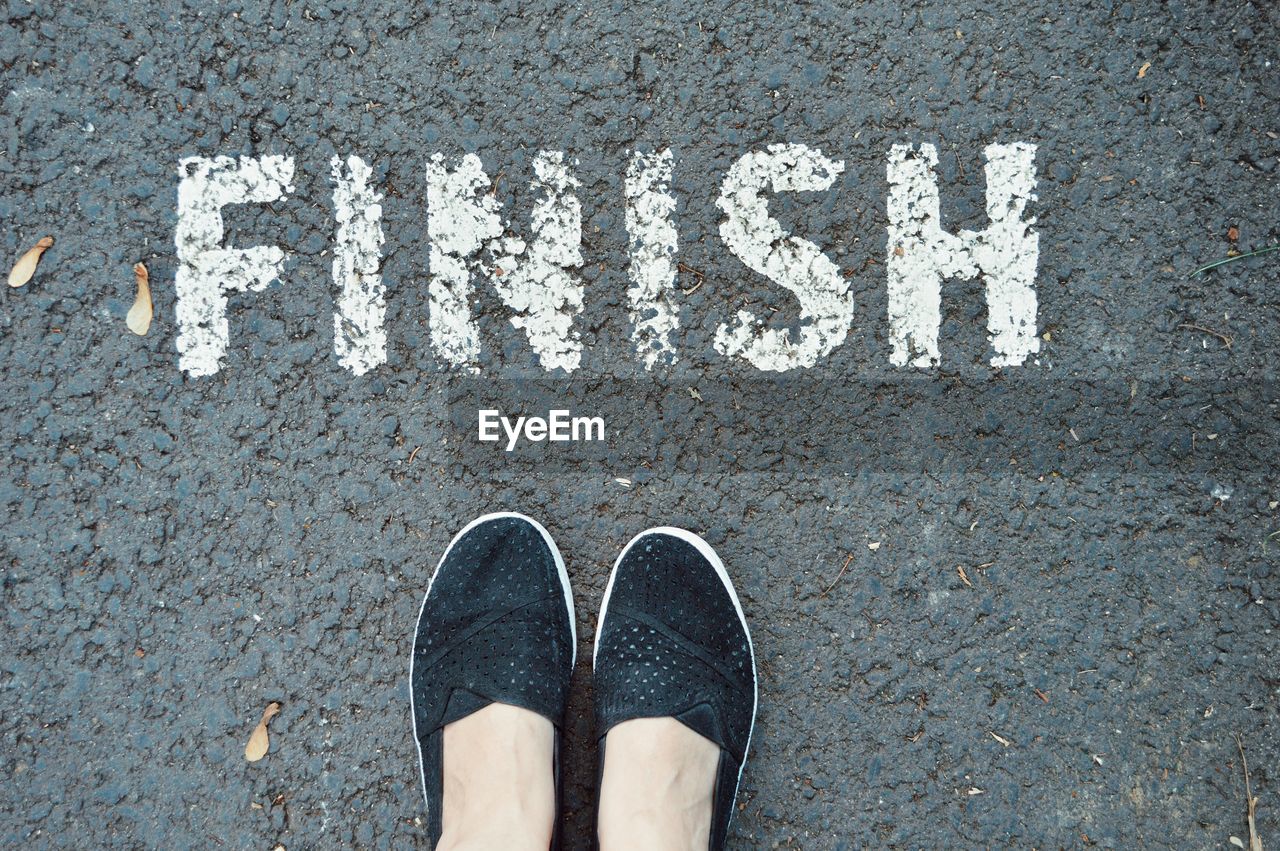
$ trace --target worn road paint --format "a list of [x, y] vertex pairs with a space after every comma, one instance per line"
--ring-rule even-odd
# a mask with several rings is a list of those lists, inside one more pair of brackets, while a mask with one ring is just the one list
[[431, 344], [438, 356], [448, 363], [477, 371], [480, 350], [479, 331], [471, 313], [472, 275], [480, 272], [479, 250], [502, 236], [503, 228], [497, 200], [486, 191], [490, 184], [478, 155], [466, 154], [450, 169], [443, 154], [436, 153], [427, 164], [427, 226], [429, 242], [428, 323]]
[[[531, 215], [531, 241], [505, 237], [500, 203], [488, 192], [490, 181], [478, 156], [468, 153], [451, 166], [442, 154], [434, 155], [427, 167], [429, 258], [429, 328], [434, 349], [447, 362], [477, 371], [480, 348], [478, 328], [471, 311], [472, 281], [475, 276], [487, 278], [505, 304], [513, 311], [512, 324], [524, 330], [544, 369], [576, 370], [581, 359], [581, 343], [571, 324], [584, 305], [582, 282], [567, 270], [581, 265], [581, 205], [571, 191], [579, 183], [569, 172], [561, 152], [542, 151], [535, 156], [533, 190], [540, 192]], [[488, 252], [492, 263], [486, 269], [481, 252]]]
[[548, 371], [559, 368], [572, 373], [580, 364], [582, 347], [579, 334], [572, 324], [584, 306], [584, 286], [580, 278], [569, 270], [582, 266], [581, 241], [581, 204], [572, 190], [579, 187], [579, 181], [570, 173], [563, 152], [541, 150], [532, 161], [535, 177], [531, 187], [539, 194], [531, 214], [531, 236], [527, 246], [521, 240], [506, 240], [510, 251], [495, 262], [491, 282], [503, 302], [513, 311], [512, 325], [523, 329], [543, 368]]
[[995, 353], [989, 361], [995, 367], [1020, 365], [1040, 348], [1036, 330], [1037, 298], [1034, 285], [1039, 253], [1039, 236], [1031, 227], [1035, 219], [1023, 219], [1028, 201], [1035, 200], [1034, 144], [987, 145], [986, 149], [986, 204], [990, 225], [982, 232], [963, 230], [954, 236], [941, 230], [939, 194], [935, 174], [937, 155], [934, 145], [894, 145], [888, 158], [888, 206], [887, 281], [892, 364], [931, 367], [939, 363], [938, 334], [941, 321], [941, 283], [944, 277], [972, 278], [981, 272], [985, 279], [989, 338]]
[[[472, 312], [474, 281], [486, 280], [510, 312], [512, 325], [523, 330], [543, 370], [572, 372], [581, 365], [582, 342], [573, 322], [583, 309], [584, 285], [574, 270], [582, 265], [580, 185], [560, 151], [541, 151], [534, 156], [529, 240], [511, 236], [480, 159], [472, 153], [451, 161], [436, 153], [427, 165], [429, 343], [442, 361], [478, 372], [481, 336]], [[934, 145], [894, 145], [888, 159], [887, 295], [892, 364], [925, 368], [938, 365], [942, 278], [984, 276], [992, 367], [1019, 366], [1039, 350], [1035, 282], [1040, 244], [1026, 205], [1035, 198], [1035, 144], [1015, 143], [985, 147], [987, 229], [949, 234], [941, 229]], [[799, 304], [798, 328], [777, 328], [744, 309], [716, 329], [714, 348], [769, 372], [811, 367], [840, 344], [852, 328], [855, 306], [849, 283], [815, 243], [790, 235], [768, 211], [770, 193], [828, 190], [845, 166], [804, 145], [783, 143], [740, 156], [724, 178], [716, 205], [726, 214], [719, 231], [727, 248], [750, 268], [792, 293]], [[227, 292], [263, 289], [279, 276], [286, 254], [278, 245], [224, 250], [221, 208], [228, 204], [272, 202], [292, 190], [293, 160], [280, 155], [260, 158], [189, 158], [181, 160], [177, 229], [177, 342], [180, 368], [194, 377], [215, 374], [228, 345]], [[679, 311], [675, 297], [677, 237], [671, 151], [632, 155], [625, 180], [625, 215], [630, 258], [628, 298], [633, 345], [645, 369], [675, 361]], [[387, 361], [385, 290], [380, 275], [382, 198], [369, 184], [373, 171], [360, 157], [331, 160], [337, 226], [332, 271], [340, 292], [334, 318], [334, 348], [341, 364], [359, 376]]]
[[648, 371], [660, 361], [669, 364], [677, 360], [674, 337], [679, 322], [678, 309], [673, 297], [676, 278], [677, 231], [673, 222], [676, 200], [670, 189], [674, 157], [668, 148], [652, 154], [634, 152], [628, 167], [625, 184], [625, 223], [629, 238], [629, 275], [632, 284], [628, 290], [632, 336], [637, 354]]
[[844, 167], [843, 161], [833, 161], [818, 151], [801, 144], [773, 144], [765, 151], [750, 152], [737, 160], [726, 175], [717, 205], [726, 215], [719, 231], [727, 247], [747, 266], [793, 293], [799, 302], [801, 327], [795, 336], [788, 330], [764, 327], [764, 323], [748, 311], [739, 311], [734, 325], [720, 324], [715, 336], [715, 348], [723, 354], [742, 357], [763, 371], [778, 371], [811, 366], [841, 343], [851, 328], [855, 304], [848, 284], [836, 266], [814, 243], [789, 235], [778, 221], [769, 215], [766, 192], [817, 191], [829, 189]]
[[230, 338], [226, 309], [228, 292], [261, 291], [279, 277], [286, 255], [277, 245], [237, 249], [223, 248], [224, 228], [221, 209], [228, 204], [274, 202], [293, 189], [294, 161], [284, 155], [234, 159], [223, 156], [215, 158], [191, 157], [180, 160], [175, 246], [178, 264], [175, 281], [177, 333], [176, 343], [180, 369], [192, 376], [207, 376], [218, 372]]
[[342, 159], [335, 155], [331, 161], [335, 215], [338, 224], [335, 236], [332, 275], [339, 288], [338, 304], [334, 316], [334, 349], [342, 365], [358, 376], [386, 362], [385, 289], [379, 271], [384, 238], [381, 226], [382, 197], [368, 186], [373, 171], [359, 156], [348, 156], [344, 172]]

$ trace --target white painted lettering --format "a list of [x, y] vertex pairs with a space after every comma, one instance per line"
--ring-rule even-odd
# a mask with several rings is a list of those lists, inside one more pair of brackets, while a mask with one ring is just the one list
[[941, 321], [941, 280], [950, 276], [969, 278], [981, 273], [985, 278], [989, 339], [995, 352], [989, 362], [996, 367], [1019, 365], [1038, 350], [1036, 278], [1040, 238], [1024, 215], [1028, 202], [1035, 199], [1034, 144], [1016, 143], [986, 146], [986, 204], [990, 225], [983, 232], [963, 231], [954, 236], [941, 230], [938, 188], [934, 171], [938, 159], [934, 145], [894, 145], [888, 158], [888, 203], [887, 282], [892, 364], [931, 367], [939, 363], [938, 334]]
[[673, 158], [670, 149], [651, 154], [633, 153], [625, 181], [625, 224], [629, 236], [630, 278], [632, 284], [628, 291], [633, 342], [638, 356], [649, 371], [660, 361], [672, 364], [677, 358], [673, 336], [678, 326], [678, 309], [673, 299], [676, 276], [677, 231], [672, 221], [676, 202], [670, 190]]
[[[449, 365], [478, 372], [482, 345], [473, 306], [476, 281], [492, 287], [546, 371], [579, 369], [584, 345], [574, 324], [584, 305], [581, 204], [575, 194], [580, 185], [562, 151], [540, 151], [533, 156], [532, 205], [526, 239], [514, 237], [477, 154], [451, 159], [436, 153], [427, 164], [428, 344]], [[1036, 281], [1040, 239], [1026, 207], [1036, 199], [1035, 144], [1016, 142], [985, 147], [987, 227], [983, 231], [942, 230], [934, 145], [894, 145], [888, 155], [887, 301], [892, 365], [926, 368], [938, 366], [942, 280], [983, 276], [992, 367], [1018, 366], [1039, 351]], [[794, 296], [798, 314], [786, 311], [773, 320], [742, 310], [714, 330], [714, 348], [772, 373], [814, 366], [841, 344], [852, 328], [856, 305], [850, 284], [816, 243], [791, 235], [769, 211], [771, 194], [831, 190], [845, 165], [803, 144], [782, 143], [742, 155], [727, 172], [716, 203], [725, 216], [718, 229], [726, 248], [745, 265]], [[280, 276], [287, 255], [277, 244], [225, 249], [222, 209], [229, 204], [272, 203], [292, 191], [293, 159], [283, 156], [186, 158], [179, 162], [175, 290], [179, 368], [192, 377], [217, 374], [229, 344], [227, 308], [229, 293], [263, 290]], [[630, 154], [623, 187], [629, 261], [627, 298], [633, 351], [646, 370], [676, 364], [679, 323], [672, 151]], [[335, 217], [332, 274], [337, 290], [333, 348], [341, 366], [359, 376], [387, 362], [386, 295], [381, 273], [383, 197], [372, 184], [374, 169], [357, 155], [330, 159]], [[598, 420], [556, 411], [542, 426], [556, 443], [596, 429]], [[493, 410], [493, 419], [479, 418], [480, 439], [497, 441], [500, 421], [512, 447], [527, 424], [510, 423]]]
[[379, 271], [384, 238], [381, 227], [382, 197], [368, 186], [373, 170], [358, 156], [347, 157], [345, 171], [340, 157], [334, 156], [331, 161], [335, 215], [338, 224], [335, 237], [332, 276], [339, 289], [337, 309], [334, 314], [334, 349], [342, 365], [358, 376], [386, 362], [386, 335], [383, 327], [386, 309], [385, 290]]
[[226, 156], [214, 158], [191, 157], [180, 160], [177, 217], [175, 232], [177, 267], [175, 282], [177, 333], [176, 343], [180, 369], [193, 377], [217, 374], [229, 343], [229, 327], [226, 313], [228, 292], [261, 291], [279, 276], [286, 256], [276, 245], [237, 249], [223, 248], [224, 228], [221, 208], [231, 204], [274, 202], [292, 189], [294, 161], [285, 156], [241, 157], [238, 161]]
[[765, 192], [820, 191], [828, 189], [845, 167], [843, 162], [830, 160], [820, 152], [799, 144], [771, 144], [767, 151], [747, 153], [729, 169], [717, 204], [726, 216], [719, 229], [728, 249], [748, 266], [794, 294], [799, 302], [802, 326], [794, 339], [791, 331], [764, 327], [763, 321], [747, 311], [739, 311], [735, 325], [721, 324], [715, 334], [715, 348], [723, 354], [742, 357], [763, 371], [783, 371], [797, 367], [810, 367], [842, 342], [853, 323], [854, 303], [848, 282], [814, 243], [790, 235], [769, 212]]
[[[471, 312], [472, 280], [477, 274], [487, 278], [505, 304], [513, 311], [512, 324], [523, 329], [543, 368], [572, 371], [580, 365], [581, 342], [572, 322], [583, 306], [583, 285], [569, 270], [581, 266], [581, 205], [572, 192], [580, 183], [571, 175], [560, 151], [541, 151], [535, 156], [533, 190], [540, 193], [532, 210], [530, 242], [503, 236], [506, 230], [497, 200], [487, 191], [491, 185], [478, 156], [469, 153], [451, 167], [442, 154], [435, 154], [427, 167], [429, 259], [429, 328], [436, 353], [449, 363], [478, 371], [479, 333]], [[482, 249], [494, 258], [487, 269], [482, 262]]]

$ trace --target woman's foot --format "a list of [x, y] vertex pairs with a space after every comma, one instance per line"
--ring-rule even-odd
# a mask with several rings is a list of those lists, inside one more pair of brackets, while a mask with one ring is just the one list
[[546, 851], [550, 844], [555, 817], [554, 728], [550, 721], [534, 712], [510, 705], [494, 703], [444, 727], [442, 836], [436, 846], [437, 851], [482, 851], [499, 848], [517, 851]]
[[441, 848], [547, 848], [552, 838], [556, 807], [558, 738], [577, 646], [572, 599], [562, 558], [545, 528], [520, 514], [502, 513], [478, 518], [453, 539], [434, 572], [419, 616], [411, 665], [411, 701], [424, 795], [428, 806], [428, 839]]
[[709, 845], [715, 783], [721, 748], [671, 717], [640, 718], [622, 722], [609, 731], [599, 804], [598, 831], [602, 851], [650, 851], [654, 849], [705, 851]]
[[598, 830], [602, 851], [637, 849], [721, 849], [724, 845], [754, 721], [756, 694], [754, 657], [745, 618], [721, 560], [703, 539], [684, 530], [665, 527], [646, 531], [629, 543], [614, 566], [599, 618], [593, 662], [597, 724], [602, 764]]

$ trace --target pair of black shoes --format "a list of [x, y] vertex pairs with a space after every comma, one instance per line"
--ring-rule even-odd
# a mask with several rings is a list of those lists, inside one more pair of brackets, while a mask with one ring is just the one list
[[[443, 727], [493, 703], [511, 704], [547, 717], [554, 726], [558, 764], [564, 712], [577, 648], [573, 599], [563, 559], [549, 533], [539, 523], [517, 513], [495, 513], [474, 520], [453, 539], [433, 574], [419, 615], [410, 672], [412, 710], [431, 841], [441, 838]], [[753, 651], [743, 611], [720, 559], [705, 541], [686, 530], [666, 527], [645, 531], [629, 542], [614, 565], [599, 614], [593, 657], [596, 727], [603, 766], [605, 735], [616, 725], [635, 718], [673, 717], [720, 747], [709, 847], [720, 850], [724, 844], [756, 714], [756, 677]], [[558, 765], [554, 766], [558, 805], [561, 779]]]

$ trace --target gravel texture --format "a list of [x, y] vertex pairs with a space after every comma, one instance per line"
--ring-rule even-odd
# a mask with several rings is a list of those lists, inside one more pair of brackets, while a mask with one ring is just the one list
[[[1187, 277], [1201, 263], [1280, 242], [1280, 15], [1269, 2], [1069, 0], [1065, 2], [637, 3], [115, 2], [52, 4], [9, 0], [0, 32], [0, 254], [14, 259], [46, 233], [58, 239], [25, 288], [0, 292], [0, 506], [0, 846], [83, 848], [412, 848], [425, 844], [406, 686], [412, 626], [430, 569], [455, 530], [485, 510], [520, 509], [545, 523], [565, 553], [577, 597], [581, 649], [568, 725], [566, 837], [585, 848], [593, 820], [589, 645], [608, 570], [621, 545], [647, 525], [687, 525], [717, 546], [742, 596], [761, 664], [760, 715], [732, 837], [735, 848], [1220, 848], [1247, 831], [1237, 732], [1248, 754], [1263, 841], [1280, 844], [1280, 531], [1279, 253]], [[570, 378], [544, 372], [490, 287], [476, 295], [483, 346], [479, 376], [445, 368], [428, 344], [425, 167], [432, 153], [479, 153], [516, 232], [527, 232], [533, 157], [544, 147], [576, 157], [583, 222], [582, 366]], [[933, 142], [946, 228], [984, 228], [982, 148], [993, 142], [1037, 144], [1040, 354], [1022, 367], [990, 368], [980, 281], [945, 281], [940, 369], [892, 368], [885, 314], [886, 157], [893, 144]], [[848, 339], [813, 368], [773, 379], [714, 350], [715, 328], [743, 309], [794, 324], [794, 300], [729, 254], [719, 236], [719, 183], [738, 156], [780, 141], [805, 143], [846, 164], [831, 190], [773, 197], [773, 215], [821, 248], [851, 280], [857, 311]], [[279, 285], [230, 298], [231, 347], [216, 376], [188, 378], [177, 367], [174, 294], [177, 165], [182, 156], [293, 156], [295, 190], [279, 202], [225, 209], [228, 246], [279, 245], [290, 255]], [[680, 248], [678, 364], [648, 374], [630, 347], [623, 186], [630, 151], [672, 148]], [[384, 204], [387, 363], [356, 378], [334, 356], [330, 158], [356, 153], [369, 162]], [[478, 406], [532, 415], [557, 402], [607, 418], [608, 442], [502, 449], [473, 440]], [[137, 260], [149, 264], [157, 319], [144, 339], [124, 327]], [[266, 759], [247, 765], [241, 751], [267, 702], [282, 701]]]

